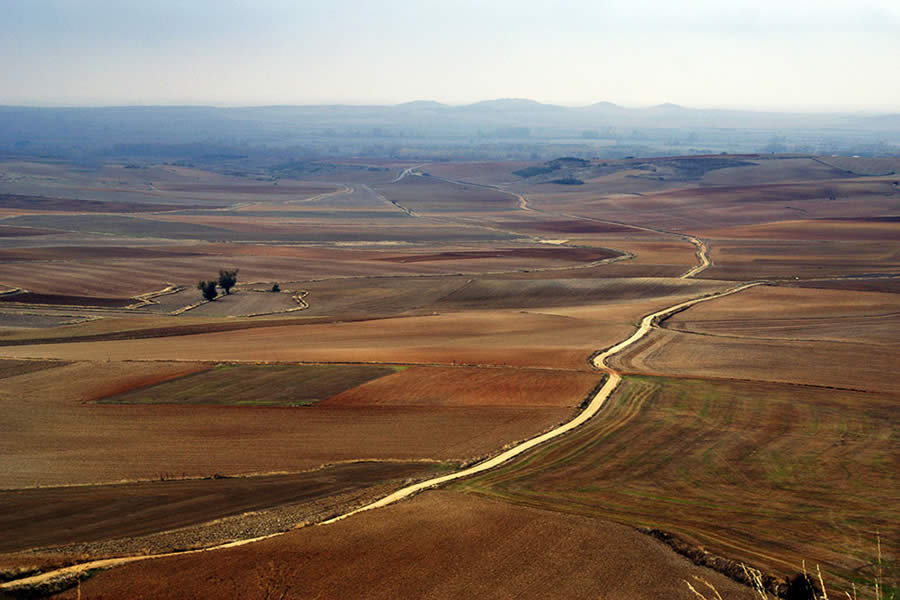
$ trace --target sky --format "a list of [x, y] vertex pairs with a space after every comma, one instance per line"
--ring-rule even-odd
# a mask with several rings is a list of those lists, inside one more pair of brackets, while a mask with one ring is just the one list
[[669, 102], [699, 108], [735, 108], [760, 110], [900, 112], [900, 0], [827, 0], [494, 0], [0, 0], [0, 104], [66, 106], [185, 104], [232, 106], [287, 104], [392, 104], [423, 99], [458, 105], [493, 98], [528, 98], [542, 102], [575, 106], [604, 101], [635, 107]]

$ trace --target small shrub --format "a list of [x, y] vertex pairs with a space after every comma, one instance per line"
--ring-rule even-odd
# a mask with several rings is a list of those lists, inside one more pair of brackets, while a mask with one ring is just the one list
[[271, 289], [271, 292], [275, 293], [279, 293], [281, 291], [280, 288], [279, 284], [277, 282], [275, 283], [274, 283]]

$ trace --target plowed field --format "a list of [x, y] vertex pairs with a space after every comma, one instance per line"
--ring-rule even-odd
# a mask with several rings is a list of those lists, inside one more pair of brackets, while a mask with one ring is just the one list
[[464, 461], [553, 426], [568, 417], [582, 398], [580, 385], [570, 386], [564, 378], [557, 399], [572, 393], [568, 400], [551, 406], [504, 406], [488, 396], [480, 406], [454, 400], [457, 394], [469, 399], [475, 396], [461, 369], [458, 374], [462, 381], [448, 387], [442, 400], [411, 405], [407, 397], [396, 405], [323, 405], [293, 408], [240, 406], [96, 404], [88, 401], [185, 375], [208, 366], [191, 363], [80, 362], [6, 378], [0, 393], [0, 489], [55, 485], [158, 479], [162, 473], [197, 477], [298, 471], [329, 463], [367, 459]]
[[[788, 574], [799, 570], [802, 559], [822, 566], [832, 584], [860, 579], [872, 584], [875, 530], [896, 532], [892, 497], [897, 489], [897, 447], [892, 441], [897, 429], [896, 396], [772, 384], [675, 380], [656, 378], [627, 378], [607, 408], [584, 428], [525, 455], [511, 466], [456, 484], [455, 488], [521, 505], [612, 519], [629, 524], [654, 527], [683, 536], [714, 552], [764, 567], [769, 572]], [[896, 536], [892, 534], [886, 552], [893, 556], [899, 550]]]
[[[512, 506], [441, 492], [429, 492], [418, 498], [328, 526], [301, 530], [272, 540], [219, 552], [147, 561], [99, 574], [82, 586], [83, 598], [222, 598], [240, 590], [241, 598], [262, 599], [267, 597], [339, 599], [351, 598], [392, 599], [407, 597], [454, 599], [462, 597], [543, 599], [551, 597], [577, 599], [626, 598], [633, 600], [666, 598], [688, 600], [695, 598], [682, 581], [695, 573], [711, 581], [728, 598], [751, 600], [750, 591], [709, 570], [697, 568], [656, 540], [628, 528], [595, 519]], [[58, 598], [75, 598], [72, 591]]]

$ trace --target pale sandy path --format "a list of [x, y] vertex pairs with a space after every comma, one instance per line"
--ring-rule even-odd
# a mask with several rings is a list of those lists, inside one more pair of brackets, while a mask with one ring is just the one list
[[712, 264], [708, 254], [708, 247], [704, 241], [694, 236], [685, 234], [683, 237], [692, 243], [697, 247], [697, 256], [700, 263], [679, 277], [685, 279], [690, 278], [704, 270]]
[[[487, 460], [457, 472], [425, 481], [405, 487], [369, 504], [322, 522], [317, 526], [324, 526], [362, 512], [383, 507], [409, 497], [421, 491], [495, 468], [537, 446], [562, 435], [582, 425], [597, 413], [621, 381], [621, 376], [607, 365], [607, 359], [636, 343], [648, 334], [663, 319], [699, 303], [723, 297], [765, 283], [757, 281], [742, 284], [724, 291], [688, 300], [654, 312], [644, 317], [636, 331], [627, 339], [597, 354], [593, 360], [594, 366], [608, 374], [607, 379], [585, 409], [571, 420], [554, 429], [523, 442]], [[74, 578], [91, 569], [103, 569], [148, 559], [205, 552], [238, 546], [274, 537], [282, 534], [277, 533], [255, 538], [247, 539], [202, 549], [154, 555], [141, 555], [99, 560], [76, 565], [5, 583], [0, 585], [0, 593], [9, 592], [59, 579]]]

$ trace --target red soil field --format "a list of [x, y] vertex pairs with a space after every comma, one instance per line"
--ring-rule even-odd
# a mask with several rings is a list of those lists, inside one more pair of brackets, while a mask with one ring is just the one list
[[433, 406], [460, 406], [573, 407], [583, 401], [602, 380], [602, 375], [593, 373], [552, 370], [450, 368], [425, 367], [412, 367], [398, 373], [369, 382], [334, 396], [321, 404], [327, 406], [416, 405]]
[[[629, 600], [666, 598], [688, 600], [695, 598], [682, 580], [696, 574], [712, 582], [728, 598], [751, 600], [752, 591], [706, 569], [698, 568], [657, 541], [629, 528], [595, 519], [506, 505], [445, 492], [428, 492], [412, 500], [325, 526], [307, 528], [270, 540], [222, 551], [146, 561], [98, 574], [82, 585], [83, 598], [222, 598], [240, 589], [242, 598], [347, 598], [394, 599], [403, 597], [432, 598], [618, 598]], [[74, 590], [55, 597], [74, 598]]]
[[303, 471], [324, 464], [363, 460], [419, 460], [464, 461], [496, 450], [506, 444], [530, 436], [565, 420], [582, 397], [573, 398], [566, 406], [509, 407], [505, 406], [453, 406], [452, 400], [437, 405], [317, 406], [297, 408], [94, 404], [88, 400], [188, 372], [195, 363], [81, 362], [6, 378], [0, 398], [0, 489], [155, 479], [164, 473], [197, 477]]

